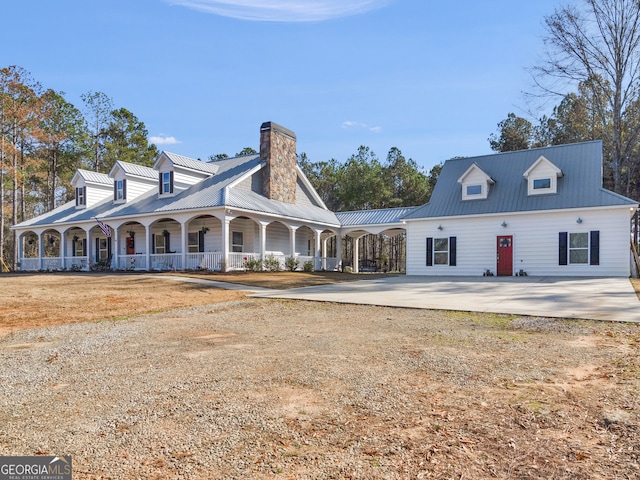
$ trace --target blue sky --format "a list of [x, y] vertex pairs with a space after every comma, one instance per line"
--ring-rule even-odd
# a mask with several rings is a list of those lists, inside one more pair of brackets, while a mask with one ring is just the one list
[[450, 0], [445, 2], [415, 0], [276, 0], [25, 0], [5, 2], [2, 9], [0, 68], [14, 64], [24, 68], [45, 87], [65, 92], [66, 99], [82, 109], [80, 94], [90, 91], [104, 92], [114, 100], [114, 106], [127, 108], [145, 123], [158, 148], [201, 159], [222, 152], [232, 155], [248, 146], [258, 149], [260, 123], [271, 120], [296, 132], [299, 153], [305, 152], [311, 161], [335, 159], [343, 162], [365, 144], [383, 161], [391, 147], [397, 147], [425, 169], [454, 156], [472, 156], [490, 153], [487, 138], [510, 111], [523, 115], [522, 91], [530, 89], [531, 81], [526, 68], [534, 65], [542, 52], [543, 18], [564, 2], [560, 0]]

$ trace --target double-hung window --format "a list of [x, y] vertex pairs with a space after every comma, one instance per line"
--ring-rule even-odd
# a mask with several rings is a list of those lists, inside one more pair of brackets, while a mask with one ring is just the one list
[[592, 231], [588, 232], [559, 232], [559, 265], [599, 265], [600, 261], [599, 255], [600, 247], [600, 231]]
[[434, 266], [438, 265], [451, 266], [456, 266], [457, 246], [457, 237], [453, 236], [449, 237], [428, 237], [426, 240], [426, 266]]

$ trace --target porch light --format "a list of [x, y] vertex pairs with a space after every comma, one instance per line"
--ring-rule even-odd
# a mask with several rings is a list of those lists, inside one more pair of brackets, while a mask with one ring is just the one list
[[442, 229], [444, 228], [440, 225], [436, 228], [440, 231], [444, 230]]
[[576, 221], [576, 223], [581, 224], [583, 221], [579, 216]]
[[507, 227], [507, 224], [504, 220], [501, 225], [504, 229], [505, 228]]

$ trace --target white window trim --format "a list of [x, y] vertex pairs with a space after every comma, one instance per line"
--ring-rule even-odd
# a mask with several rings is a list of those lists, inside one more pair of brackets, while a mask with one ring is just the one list
[[[433, 266], [449, 266], [450, 260], [450, 241], [449, 237], [433, 237], [433, 256], [432, 260]], [[436, 250], [436, 244], [442, 240], [446, 240], [446, 250]], [[446, 262], [442, 263], [436, 262], [437, 254], [441, 254], [446, 252]]]

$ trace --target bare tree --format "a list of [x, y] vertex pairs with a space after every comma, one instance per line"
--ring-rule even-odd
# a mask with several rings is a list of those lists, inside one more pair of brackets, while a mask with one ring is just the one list
[[[582, 0], [581, 7], [568, 6], [559, 9], [552, 15], [545, 17], [547, 55], [543, 63], [534, 69], [534, 74], [539, 86], [548, 92], [556, 93], [557, 81], [567, 81], [573, 85], [582, 82], [586, 85], [591, 85], [595, 104], [600, 110], [598, 118], [611, 119], [611, 128], [603, 128], [604, 141], [611, 145], [608, 161], [612, 170], [614, 191], [622, 191], [622, 168], [631, 154], [640, 133], [640, 123], [635, 122], [636, 115], [631, 113], [638, 96], [640, 84], [640, 2], [636, 0]], [[564, 92], [557, 93], [564, 96]]]

